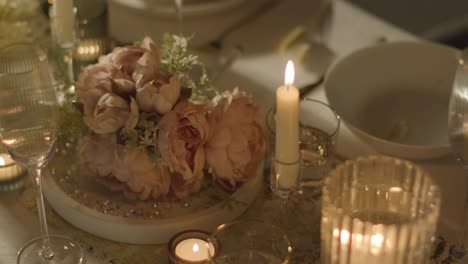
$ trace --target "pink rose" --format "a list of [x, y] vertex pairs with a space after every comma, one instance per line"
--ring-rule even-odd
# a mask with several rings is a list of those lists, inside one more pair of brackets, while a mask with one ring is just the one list
[[108, 178], [112, 176], [112, 171], [114, 167], [114, 158], [116, 153], [117, 145], [117, 138], [116, 134], [109, 134], [107, 135], [89, 135], [84, 137], [80, 140], [79, 147], [79, 158], [80, 162], [85, 169], [91, 174], [95, 176]]
[[124, 126], [130, 116], [131, 111], [130, 106], [128, 102], [122, 98], [114, 94], [110, 93], [104, 93], [100, 98], [92, 112], [85, 110], [85, 114], [83, 119], [86, 125], [93, 130], [96, 134], [103, 134], [112, 133], [116, 132]]
[[258, 108], [251, 98], [234, 91], [233, 95], [226, 98], [222, 98], [208, 118], [210, 126], [210, 136], [205, 148], [207, 161], [208, 165], [212, 168], [215, 177], [222, 180], [230, 185], [234, 188], [236, 184], [244, 182], [255, 175], [257, 168], [260, 163], [265, 146], [264, 132], [263, 123]]
[[117, 154], [115, 157], [113, 174], [119, 182], [125, 183], [124, 194], [130, 198], [137, 198], [141, 200], [146, 200], [152, 198], [157, 199], [168, 194], [171, 183], [171, 177], [167, 168], [157, 164], [148, 157], [144, 150], [138, 149], [125, 149], [121, 147], [117, 149]]
[[180, 85], [178, 77], [174, 75], [170, 78], [168, 83], [164, 83], [160, 80], [156, 81], [151, 81], [147, 83], [142, 87], [137, 90], [136, 99], [139, 106], [140, 110], [147, 112], [156, 112], [162, 114], [168, 113], [173, 107], [179, 98], [180, 94]]
[[175, 106], [175, 109], [164, 115], [157, 126], [156, 140], [158, 149], [163, 159], [168, 166], [173, 176], [172, 187], [177, 197], [185, 197], [191, 193], [199, 190], [201, 182], [203, 178], [203, 170], [205, 159], [205, 153], [203, 147], [205, 145], [209, 131], [208, 123], [205, 117], [206, 107], [192, 104], [186, 101], [183, 101]]

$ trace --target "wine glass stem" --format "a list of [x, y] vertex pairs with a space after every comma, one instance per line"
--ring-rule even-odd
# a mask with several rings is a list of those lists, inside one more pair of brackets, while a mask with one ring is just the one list
[[183, 33], [183, 9], [183, 0], [174, 0], [176, 9], [177, 20], [178, 32], [181, 36]]
[[290, 199], [289, 195], [287, 196], [280, 196], [280, 214], [279, 218], [280, 222], [280, 226], [281, 226], [286, 229], [289, 227], [289, 220], [291, 212], [290, 203]]
[[214, 75], [212, 79], [214, 84], [218, 84], [216, 83], [221, 79], [220, 77], [228, 70], [229, 70], [236, 60], [241, 56], [243, 52], [241, 47], [237, 46], [237, 47], [232, 48], [227, 55], [223, 59], [218, 70]]
[[52, 259], [54, 255], [50, 245], [48, 229], [45, 211], [43, 195], [42, 189], [42, 185], [41, 168], [39, 167], [33, 167], [28, 169], [29, 174], [32, 176], [36, 197], [36, 201], [39, 217], [41, 231], [41, 235], [43, 240], [43, 247], [40, 253], [45, 259]]
[[[468, 248], [468, 193], [466, 193], [466, 195], [464, 205], [464, 212], [462, 228], [463, 228], [463, 235], [462, 240], [463, 238], [462, 245], [465, 247], [463, 248]], [[468, 178], [466, 178], [465, 181], [465, 192], [467, 192], [468, 190]]]
[[68, 80], [70, 83], [74, 83], [75, 79], [73, 68], [73, 47], [69, 48], [66, 48], [64, 51], [64, 58], [67, 68], [67, 76]]

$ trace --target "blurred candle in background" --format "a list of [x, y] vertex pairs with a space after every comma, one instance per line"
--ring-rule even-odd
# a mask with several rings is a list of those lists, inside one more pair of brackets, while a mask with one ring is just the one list
[[52, 14], [54, 21], [55, 36], [58, 43], [73, 43], [75, 38], [74, 34], [75, 28], [75, 18], [73, 0], [54, 0], [53, 5], [53, 14]]
[[0, 153], [0, 180], [1, 182], [5, 181], [9, 181], [14, 179], [19, 176], [23, 173], [23, 169], [15, 163], [9, 154], [4, 153]]

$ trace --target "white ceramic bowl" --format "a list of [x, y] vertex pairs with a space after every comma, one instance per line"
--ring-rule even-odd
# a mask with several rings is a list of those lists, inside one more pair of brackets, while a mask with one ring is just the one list
[[[171, 1], [144, 0], [108, 0], [109, 26], [110, 35], [119, 42], [126, 43], [132, 43], [137, 40], [142, 39], [145, 35], [150, 36], [156, 41], [160, 39], [163, 33], [168, 32], [179, 32], [178, 24], [174, 6]], [[219, 37], [224, 30], [236, 24], [243, 19], [270, 0], [258, 0], [254, 1], [240, 0], [225, 0], [197, 1], [194, 0], [190, 1], [184, 1], [183, 16], [183, 34], [190, 37], [194, 32], [194, 37], [189, 44], [195, 47], [200, 47], [209, 43]]]
[[448, 105], [457, 63], [458, 51], [452, 48], [437, 44], [423, 42], [397, 42], [377, 45], [362, 49], [338, 61], [330, 68], [325, 81], [326, 96], [328, 100], [352, 131], [371, 145], [379, 152], [394, 156], [412, 159], [426, 159], [438, 157], [448, 154], [450, 149], [447, 131], [448, 117]]

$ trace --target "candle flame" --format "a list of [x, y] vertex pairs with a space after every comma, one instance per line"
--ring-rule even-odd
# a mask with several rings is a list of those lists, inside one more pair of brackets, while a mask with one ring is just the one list
[[384, 245], [384, 236], [379, 233], [376, 234], [371, 236], [371, 245], [370, 252], [374, 255], [380, 255], [381, 251], [382, 252]]
[[193, 252], [198, 253], [199, 252], [199, 248], [198, 244], [194, 243], [196, 244], [194, 244], [192, 250], [193, 248]]
[[383, 235], [382, 235], [378, 233], [374, 235], [372, 235], [371, 240], [372, 245], [374, 245], [374, 246], [379, 248], [382, 247], [384, 239]]
[[5, 161], [1, 156], [0, 158], [0, 166], [4, 166], [5, 165]]
[[286, 86], [290, 86], [293, 85], [295, 76], [295, 71], [293, 62], [290, 60], [288, 60], [285, 71], [285, 84]]
[[342, 229], [344, 230], [341, 230], [341, 232], [340, 239], [342, 243], [347, 244], [350, 242], [350, 233], [346, 230]]
[[400, 187], [391, 187], [389, 191], [392, 192], [401, 192], [404, 190]]

